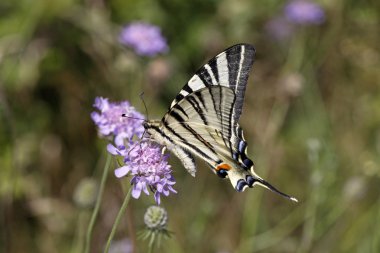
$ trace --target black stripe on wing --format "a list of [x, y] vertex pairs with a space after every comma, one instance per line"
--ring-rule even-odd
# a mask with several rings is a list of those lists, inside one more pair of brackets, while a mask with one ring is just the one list
[[219, 78], [218, 69], [216, 57], [215, 57], [209, 61], [208, 64], [210, 67], [212, 71], [212, 72], [214, 75], [216, 82], [220, 83], [219, 82]]
[[242, 52], [242, 48], [244, 47], [240, 46], [238, 47], [234, 47], [229, 50], [226, 54], [228, 65], [228, 75], [229, 87], [233, 89], [236, 93], [235, 87], [237, 86], [237, 80], [239, 72], [240, 67], [241, 69], [240, 63], [243, 57]]
[[199, 135], [195, 134], [197, 133], [187, 125], [182, 117], [174, 111], [169, 112], [165, 117], [167, 119], [163, 119], [163, 123], [165, 127], [169, 132], [172, 137], [170, 137], [174, 140], [174, 137], [178, 138], [178, 142], [174, 141], [173, 142], [173, 143], [179, 146], [186, 147], [187, 150], [191, 151], [206, 160], [211, 161], [216, 161], [210, 155], [203, 151], [201, 147], [192, 142], [190, 142], [180, 134], [179, 134], [173, 126], [174, 125], [176, 125], [172, 123], [168, 124], [169, 119], [176, 121], [179, 125], [190, 133], [197, 140], [202, 144], [205, 145], [210, 153], [216, 156], [216, 153], [214, 149], [208, 144], [204, 143], [204, 139]]
[[243, 45], [245, 46], [231, 48], [227, 56], [227, 60], [229, 64], [229, 83], [230, 87], [234, 90], [236, 97], [233, 116], [234, 118], [234, 125], [236, 125], [240, 117], [242, 110], [245, 94], [246, 87], [250, 71], [252, 67], [254, 61], [255, 55], [255, 50], [253, 46], [249, 45]]
[[164, 132], [160, 126], [160, 123], [152, 121], [148, 122], [146, 122], [144, 126], [145, 128], [151, 135], [155, 136], [155, 140], [159, 143], [168, 147], [168, 149], [176, 155], [180, 160], [183, 164], [184, 166], [191, 175], [195, 176], [196, 170], [196, 165], [193, 157], [190, 153], [189, 151], [182, 147], [177, 145], [176, 144], [175, 140], [168, 136], [166, 132]]
[[196, 75], [198, 75], [200, 79], [203, 83], [204, 87], [210, 86], [213, 85], [217, 85], [215, 77], [214, 77], [215, 75], [212, 70], [211, 67], [205, 67], [209, 64], [207, 64], [201, 68], [201, 69], [196, 72]]

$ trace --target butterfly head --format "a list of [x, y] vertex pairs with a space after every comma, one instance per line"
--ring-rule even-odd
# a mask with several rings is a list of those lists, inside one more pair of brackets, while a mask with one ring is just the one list
[[152, 130], [159, 130], [161, 127], [161, 121], [155, 120], [146, 120], [143, 122], [143, 126], [145, 130], [149, 133], [150, 132], [152, 132]]
[[147, 135], [153, 139], [158, 143], [162, 145], [167, 145], [164, 140], [165, 140], [164, 136], [162, 132], [162, 121], [156, 120], [146, 120], [143, 122], [143, 126]]

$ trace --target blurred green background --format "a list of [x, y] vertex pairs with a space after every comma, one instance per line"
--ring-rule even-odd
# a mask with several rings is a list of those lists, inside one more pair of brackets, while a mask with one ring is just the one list
[[[118, 0], [56, 1], [1, 0], [0, 7], [0, 252], [81, 252], [84, 236], [93, 206], [83, 206], [74, 201], [75, 188], [87, 177], [99, 183], [106, 156], [106, 141], [99, 138], [90, 117], [95, 96], [109, 97], [112, 101], [129, 100], [139, 111], [144, 112], [139, 95], [143, 90], [151, 118], [160, 118], [176, 94], [197, 69], [210, 58], [231, 45], [242, 42], [255, 44], [257, 56], [249, 81], [241, 124], [250, 147], [249, 154], [255, 162], [258, 174], [283, 191], [298, 198], [300, 203], [294, 204], [262, 188], [236, 193], [228, 181], [220, 180], [200, 161], [197, 177], [193, 179], [175, 158], [171, 158], [178, 194], [163, 199], [162, 206], [167, 209], [169, 217], [168, 229], [174, 233], [156, 252], [380, 252], [380, 35], [380, 1], [319, 1], [327, 17], [323, 25], [297, 26], [287, 38], [276, 38], [268, 28], [268, 22], [282, 15], [285, 2], [269, 0], [197, 0], [191, 1], [169, 0]], [[153, 58], [141, 57], [118, 44], [117, 38], [122, 26], [137, 19], [160, 26], [170, 48], [168, 53]], [[110, 171], [100, 211], [93, 234], [91, 252], [102, 252], [104, 245], [129, 184], [129, 179], [119, 180]], [[147, 207], [154, 203], [152, 196], [143, 196], [138, 200], [132, 199], [124, 219], [118, 230], [116, 240], [128, 239], [135, 252], [146, 252], [146, 243], [136, 238], [136, 233], [144, 228], [143, 215]]]

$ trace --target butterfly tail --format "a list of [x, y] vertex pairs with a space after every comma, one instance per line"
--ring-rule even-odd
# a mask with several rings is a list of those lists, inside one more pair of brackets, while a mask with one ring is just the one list
[[236, 190], [236, 191], [241, 192], [248, 188], [252, 188], [256, 185], [259, 185], [273, 192], [278, 194], [283, 197], [295, 202], [299, 201], [294, 197], [288, 195], [280, 191], [269, 183], [256, 174], [253, 170], [254, 169], [248, 170], [247, 170], [232, 168], [232, 169], [228, 171], [228, 177]]
[[270, 190], [271, 191], [278, 194], [283, 197], [295, 202], [299, 202], [298, 201], [295, 197], [291, 196], [288, 195], [280, 191], [273, 186], [269, 183], [261, 178], [257, 178], [253, 180], [257, 180], [252, 184], [252, 188], [255, 183], [265, 188]]

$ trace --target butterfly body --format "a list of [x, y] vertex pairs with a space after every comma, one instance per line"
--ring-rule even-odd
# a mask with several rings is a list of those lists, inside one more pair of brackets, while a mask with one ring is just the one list
[[195, 176], [196, 168], [194, 157], [204, 160], [219, 177], [228, 178], [235, 189], [239, 192], [258, 184], [292, 200], [296, 199], [280, 192], [256, 174], [252, 160], [247, 155], [247, 143], [244, 138], [243, 131], [238, 122], [241, 115], [247, 81], [254, 59], [255, 51], [254, 47], [248, 44], [238, 44], [227, 49], [212, 59], [197, 71], [187, 84], [181, 90], [172, 103], [168, 111], [161, 120], [145, 121], [144, 127], [151, 139], [167, 148], [178, 157], [191, 175]]

